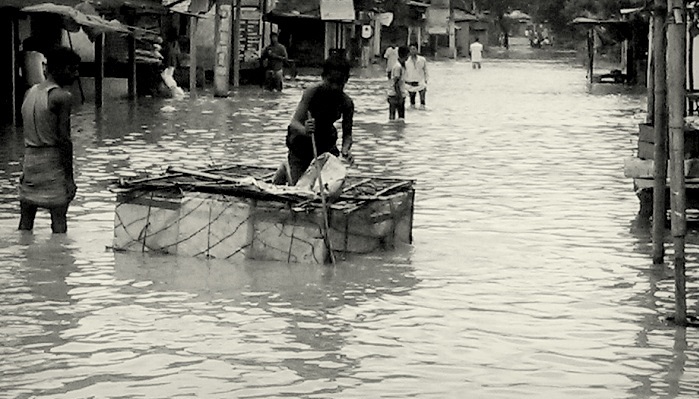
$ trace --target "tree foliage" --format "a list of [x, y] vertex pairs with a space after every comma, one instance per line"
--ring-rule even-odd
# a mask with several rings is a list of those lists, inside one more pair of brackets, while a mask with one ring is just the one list
[[[619, 9], [643, 6], [649, 0], [519, 0], [476, 0], [475, 3], [479, 10], [488, 11], [497, 20], [502, 20], [504, 15], [513, 10], [520, 10], [532, 16], [534, 23], [547, 23], [555, 33], [569, 32], [571, 28], [569, 24], [575, 17], [608, 18], [619, 18]], [[501, 22], [502, 27], [506, 26]]]

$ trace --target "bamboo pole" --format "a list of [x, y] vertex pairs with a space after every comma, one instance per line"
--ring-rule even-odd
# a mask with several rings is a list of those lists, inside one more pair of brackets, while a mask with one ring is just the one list
[[190, 28], [189, 37], [190, 41], [189, 74], [190, 98], [196, 98], [197, 94], [197, 89], [196, 91], [197, 83], [196, 79], [197, 77], [197, 53], [196, 34], [198, 23], [198, 17], [190, 17]]
[[674, 253], [675, 277], [675, 322], [679, 325], [687, 325], [686, 304], [685, 258], [686, 212], [684, 156], [684, 124], [685, 108], [686, 52], [685, 15], [684, 2], [680, 0], [668, 0], [668, 42], [667, 57], [668, 63], [667, 72], [670, 139], [671, 184], [672, 230]]
[[17, 78], [17, 56], [16, 47], [18, 39], [15, 27], [17, 23], [17, 18], [16, 14], [12, 14], [10, 27], [10, 39], [11, 49], [10, 53], [11, 73], [11, 96], [12, 126], [17, 128], [18, 122], [18, 118], [17, 111], [18, 107]]
[[653, 61], [655, 51], [653, 44], [653, 37], [655, 29], [654, 18], [650, 18], [649, 25], [648, 55], [646, 79], [647, 97], [647, 115], [646, 122], [651, 124], [654, 122], [655, 100], [654, 94], [655, 80], [655, 64]]
[[214, 96], [219, 97], [227, 97], [229, 93], [230, 77], [231, 49], [232, 9], [231, 0], [216, 1], [215, 34], [215, 54], [214, 77]]
[[233, 67], [233, 87], [239, 87], [240, 79], [241, 62], [240, 57], [241, 25], [242, 0], [236, 0], [235, 5], [235, 13], [233, 21], [232, 47]]
[[[329, 253], [332, 265], [336, 264], [334, 253], [331, 245], [330, 236], [328, 210], [326, 198], [325, 189], [322, 178], [322, 168], [318, 159], [318, 154], [315, 137], [315, 131], [310, 134], [312, 141], [314, 160], [320, 192], [320, 196], [322, 204], [322, 212], [324, 227], [324, 240]], [[308, 119], [313, 119], [309, 110], [308, 115]]]
[[[81, 104], [84, 104], [85, 100], [85, 96], [81, 78], [78, 75], [77, 81], [79, 90], [81, 97]], [[71, 32], [66, 31], [66, 34], [68, 38], [70, 49], [74, 51]]]
[[594, 78], [593, 80], [594, 64], [594, 54], [595, 50], [594, 41], [594, 29], [591, 27], [588, 31], [587, 43], [588, 59], [588, 72], [589, 82], [593, 84]]
[[137, 96], [137, 75], [136, 52], [136, 40], [134, 35], [129, 35], [127, 39], [128, 41], [128, 98], [131, 100], [135, 100]]
[[653, 41], [654, 85], [654, 171], [652, 232], [653, 250], [653, 264], [663, 264], [665, 250], [664, 246], [666, 211], [666, 201], [665, 197], [667, 174], [667, 133], [668, 129], [667, 120], [666, 41], [665, 31], [666, 11], [664, 0], [655, 0]]
[[[128, 98], [130, 100], [135, 100], [137, 97], [137, 74], [136, 51], [136, 38], [134, 33], [132, 33], [127, 36], [128, 54], [127, 64], [128, 64], [127, 86]], [[133, 13], [129, 13], [126, 17], [126, 22], [132, 26], [136, 26], [136, 18]]]
[[105, 70], [104, 65], [104, 45], [105, 33], [100, 33], [95, 40], [95, 75], [94, 79], [95, 89], [95, 106], [98, 108], [103, 105], [103, 92], [104, 74]]

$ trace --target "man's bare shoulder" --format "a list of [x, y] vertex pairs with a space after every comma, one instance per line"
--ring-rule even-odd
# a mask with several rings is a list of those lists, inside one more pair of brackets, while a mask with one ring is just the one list
[[50, 102], [55, 103], [72, 103], [72, 94], [68, 89], [57, 87], [49, 91], [48, 97]]
[[53, 110], [65, 109], [67, 106], [70, 110], [72, 103], [72, 94], [69, 90], [59, 87], [57, 87], [49, 91], [48, 98], [49, 108]]

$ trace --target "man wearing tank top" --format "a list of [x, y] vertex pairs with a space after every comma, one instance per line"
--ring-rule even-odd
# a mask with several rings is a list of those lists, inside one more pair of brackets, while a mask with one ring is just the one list
[[67, 212], [69, 204], [75, 196], [76, 190], [73, 174], [73, 147], [70, 130], [70, 120], [72, 97], [68, 89], [78, 76], [79, 56], [69, 48], [59, 47], [48, 52], [47, 57], [47, 79], [43, 82], [32, 86], [26, 94], [22, 107], [25, 149], [22, 174], [19, 187], [20, 215], [19, 230], [32, 231], [37, 208], [47, 208], [51, 215], [51, 227], [53, 233], [65, 233], [67, 229]]

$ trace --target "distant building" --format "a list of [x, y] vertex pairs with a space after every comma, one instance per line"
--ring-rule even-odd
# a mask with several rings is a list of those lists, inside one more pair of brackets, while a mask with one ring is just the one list
[[318, 65], [331, 53], [339, 53], [352, 60], [359, 56], [359, 50], [356, 44], [358, 39], [356, 14], [352, 0], [277, 0], [276, 5], [265, 14], [264, 19], [277, 25], [279, 29], [279, 41], [286, 46], [290, 58], [294, 60], [296, 64], [301, 66]]
[[488, 36], [489, 24], [485, 17], [475, 14], [461, 2], [453, 3], [448, 0], [432, 0], [426, 12], [426, 28], [429, 38], [429, 47], [433, 55], [445, 57], [468, 56], [469, 47], [476, 37], [482, 38]]

